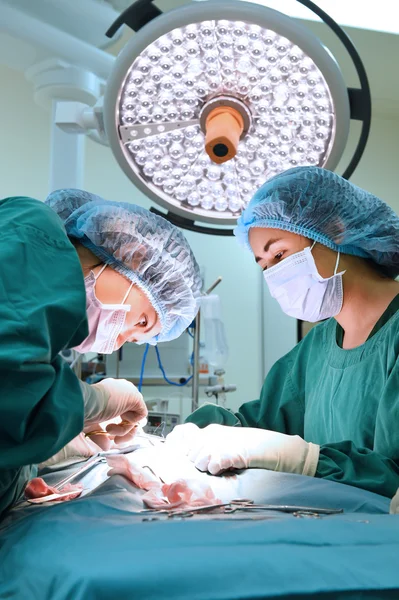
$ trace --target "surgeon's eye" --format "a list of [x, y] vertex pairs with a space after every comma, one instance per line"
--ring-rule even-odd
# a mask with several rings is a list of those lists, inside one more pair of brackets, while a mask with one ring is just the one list
[[148, 320], [146, 316], [144, 315], [143, 314], [138, 322], [138, 326], [143, 328], [147, 327], [148, 323]]
[[262, 268], [263, 271], [265, 271], [269, 268], [273, 267], [276, 263], [282, 259], [284, 255], [284, 251], [282, 251], [275, 255], [275, 256], [271, 264], [267, 265], [265, 264]]

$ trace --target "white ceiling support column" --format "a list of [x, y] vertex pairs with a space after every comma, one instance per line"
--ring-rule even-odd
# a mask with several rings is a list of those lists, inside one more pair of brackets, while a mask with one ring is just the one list
[[85, 134], [67, 133], [56, 125], [56, 118], [57, 100], [53, 100], [51, 123], [50, 164], [49, 192], [63, 188], [76, 188], [81, 189], [83, 185]]
[[115, 59], [110, 55], [81, 40], [59, 30], [48, 24], [38, 20], [4, 3], [1, 8], [2, 16], [1, 30], [6, 32], [10, 35], [19, 38], [47, 51], [53, 56], [57, 56], [71, 64], [76, 65], [93, 73], [102, 79], [106, 80], [111, 72]]
[[[62, 188], [81, 188], [83, 184], [84, 156], [86, 126], [95, 128], [94, 109], [89, 108], [98, 101], [102, 90], [102, 82], [92, 73], [66, 63], [58, 59], [49, 59], [31, 67], [26, 73], [27, 79], [33, 83], [35, 101], [45, 107], [51, 107], [51, 138], [50, 159], [49, 192]], [[64, 124], [65, 118], [57, 121], [57, 108], [70, 107], [69, 113], [77, 118], [69, 119], [70, 123]], [[84, 110], [87, 106], [87, 114], [79, 127], [80, 113]]]

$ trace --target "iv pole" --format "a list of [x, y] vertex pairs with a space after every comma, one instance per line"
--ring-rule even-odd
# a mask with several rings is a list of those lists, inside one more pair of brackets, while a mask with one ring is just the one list
[[[191, 411], [193, 412], [198, 409], [199, 399], [199, 365], [200, 343], [200, 330], [201, 310], [199, 310], [196, 317], [194, 321], [195, 330], [194, 331], [193, 365], [192, 395], [192, 404]], [[220, 275], [205, 293], [204, 295], [208, 295], [220, 284], [223, 278]]]

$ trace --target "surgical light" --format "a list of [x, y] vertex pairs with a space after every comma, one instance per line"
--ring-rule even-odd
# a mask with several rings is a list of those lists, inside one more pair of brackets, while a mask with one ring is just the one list
[[[294, 166], [317, 165], [333, 170], [337, 166], [347, 142], [351, 113], [348, 91], [335, 59], [316, 37], [296, 21], [278, 12], [259, 5], [231, 0], [209, 0], [191, 4], [149, 20], [131, 39], [118, 57], [107, 85], [104, 103], [104, 119], [108, 140], [118, 163], [132, 182], [148, 196], [179, 219], [182, 226], [198, 221], [221, 225], [233, 225], [257, 188], [269, 178]], [[211, 228], [202, 228], [209, 232], [222, 232]]]

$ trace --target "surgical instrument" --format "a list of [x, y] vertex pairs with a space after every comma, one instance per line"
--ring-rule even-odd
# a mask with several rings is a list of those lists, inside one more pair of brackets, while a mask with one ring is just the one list
[[101, 462], [106, 462], [105, 456], [102, 456], [101, 454], [97, 454], [87, 461], [83, 466], [73, 473], [69, 475], [60, 481], [53, 487], [58, 490], [61, 490], [62, 488], [73, 480], [81, 475], [93, 467]]
[[70, 494], [74, 492], [68, 491], [70, 492], [64, 492], [56, 493], [41, 497], [35, 498], [27, 499], [27, 502], [31, 504], [41, 504], [58, 500], [66, 497], [72, 495]]
[[[97, 429], [99, 430], [94, 430], [86, 433], [85, 435], [86, 437], [90, 437], [100, 435], [115, 437], [115, 434], [111, 434], [105, 430], [101, 429]], [[118, 422], [117, 425], [124, 426], [130, 426], [131, 424], [130, 422], [126, 420], [122, 420], [119, 424]], [[137, 428], [139, 424], [137, 423], [136, 423], [133, 428], [133, 429]]]
[[152, 513], [163, 514], [168, 514], [170, 518], [177, 516], [192, 516], [196, 513], [200, 513], [215, 510], [220, 509], [224, 507], [230, 506], [232, 502], [237, 502], [233, 501], [228, 503], [218, 503], [193, 507], [189, 507], [175, 508], [171, 507], [168, 509], [166, 503], [165, 508], [159, 509], [145, 509], [140, 512], [148, 514]]
[[224, 511], [226, 513], [232, 513], [239, 510], [244, 511], [251, 511], [262, 510], [284, 512], [299, 515], [328, 515], [339, 514], [343, 512], [343, 509], [339, 508], [326, 508], [312, 507], [289, 505], [260, 504], [256, 504], [251, 501], [244, 501], [236, 502], [232, 501], [229, 505], [225, 506]]
[[93, 456], [87, 461], [77, 470], [63, 479], [53, 486], [54, 490], [59, 490], [59, 492], [38, 498], [24, 499], [17, 503], [18, 505], [26, 501], [31, 504], [42, 504], [58, 500], [70, 495], [72, 491], [64, 492], [61, 490], [66, 485], [70, 483], [76, 478], [82, 475], [96, 465], [102, 463], [106, 463], [106, 457], [119, 454], [124, 454], [132, 452], [140, 448], [142, 446], [135, 444], [137, 445], [131, 445], [124, 448], [114, 449], [106, 451], [102, 451]]
[[[159, 442], [163, 442], [165, 441], [164, 437], [152, 434], [147, 433], [141, 430], [139, 430], [134, 437], [135, 439], [139, 438], [146, 439], [154, 445], [155, 441]], [[108, 436], [115, 437], [104, 430], [95, 430], [85, 434], [86, 437], [90, 437], [99, 435], [104, 436]]]
[[231, 514], [240, 511], [253, 513], [257, 511], [274, 511], [288, 513], [296, 517], [313, 517], [318, 518], [323, 515], [333, 515], [342, 513], [344, 509], [338, 508], [321, 508], [290, 505], [256, 504], [251, 500], [245, 499], [236, 499], [226, 503], [205, 505], [203, 506], [183, 508], [172, 508], [168, 509], [166, 505], [162, 510], [151, 509], [143, 511], [148, 515], [157, 513], [167, 515], [167, 518], [190, 518], [197, 514], [217, 512], [221, 510], [225, 514]]
[[[163, 513], [168, 513], [169, 518], [180, 517], [178, 516], [186, 517], [190, 517], [195, 515], [193, 514], [197, 514], [215, 511], [222, 509], [226, 509], [229, 507], [237, 506], [237, 508], [246, 506], [252, 502], [248, 500], [235, 499], [227, 503], [216, 503], [207, 505], [203, 505], [194, 507], [174, 508], [167, 509], [167, 507], [161, 509]], [[153, 512], [161, 512], [155, 510]]]
[[56, 484], [54, 487], [59, 490], [68, 483], [70, 483], [72, 480], [81, 475], [94, 466], [102, 462], [105, 463], [106, 461], [106, 457], [108, 456], [131, 453], [141, 448], [141, 446], [137, 444], [121, 448], [111, 449], [106, 451], [102, 451], [96, 454], [92, 457], [79, 469]]

